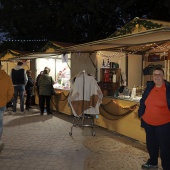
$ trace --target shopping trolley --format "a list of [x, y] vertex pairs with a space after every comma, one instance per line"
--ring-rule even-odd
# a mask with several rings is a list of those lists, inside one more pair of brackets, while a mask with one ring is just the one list
[[84, 71], [83, 71], [79, 73], [72, 79], [70, 93], [69, 92], [68, 102], [71, 108], [73, 115], [74, 115], [73, 124], [69, 133], [70, 136], [72, 136], [73, 131], [73, 127], [78, 127], [76, 126], [82, 127], [83, 130], [84, 128], [85, 127], [91, 127], [92, 129], [92, 136], [95, 136], [96, 133], [95, 132], [94, 120], [97, 115], [98, 117], [99, 111], [99, 107], [101, 103], [103, 95], [101, 91], [99, 86], [98, 86], [97, 82], [92, 75], [90, 75]]

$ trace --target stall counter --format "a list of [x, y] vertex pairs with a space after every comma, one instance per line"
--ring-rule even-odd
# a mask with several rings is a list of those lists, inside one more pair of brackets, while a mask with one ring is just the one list
[[99, 126], [103, 127], [109, 130], [114, 131], [118, 133], [129, 137], [139, 141], [145, 143], [145, 132], [143, 128], [141, 128], [140, 124], [140, 120], [137, 115], [138, 110], [139, 102], [131, 101], [127, 100], [117, 99], [110, 97], [103, 97], [102, 103], [100, 106], [100, 113], [98, 117], [98, 118], [95, 119], [95, 124]]
[[52, 96], [52, 100], [51, 103], [53, 110], [69, 115], [72, 115], [72, 112], [70, 106], [69, 108], [68, 100], [68, 96], [70, 91], [69, 90], [61, 89], [55, 89], [56, 94]]

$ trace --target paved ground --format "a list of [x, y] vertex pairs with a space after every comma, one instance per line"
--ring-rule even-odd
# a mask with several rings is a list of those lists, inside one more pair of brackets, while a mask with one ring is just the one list
[[[98, 127], [95, 128], [96, 135], [94, 138], [91, 134], [91, 127], [85, 127], [83, 131], [80, 127], [74, 127], [72, 136], [69, 135], [70, 129], [72, 125], [73, 117], [57, 112], [53, 112], [53, 115], [47, 115], [41, 116], [37, 106], [36, 106], [28, 112], [28, 110], [24, 115], [18, 114], [14, 115], [10, 114], [10, 109], [4, 114], [4, 129], [2, 138], [5, 144], [5, 148], [0, 154], [0, 170], [101, 170], [136, 170], [141, 169], [141, 164], [147, 160], [147, 155], [145, 145], [133, 140], [102, 128]], [[110, 157], [111, 162], [108, 161]]]

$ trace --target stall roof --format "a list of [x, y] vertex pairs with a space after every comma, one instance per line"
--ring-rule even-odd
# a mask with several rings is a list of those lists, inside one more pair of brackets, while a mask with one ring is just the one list
[[72, 43], [73, 44], [69, 43], [62, 42], [56, 41], [50, 41], [48, 42], [47, 43], [40, 51], [45, 52], [47, 49], [52, 48], [55, 50], [63, 48], [70, 46], [76, 45]]
[[9, 58], [13, 58], [18, 57], [29, 54], [31, 52], [25, 51], [13, 50], [9, 49], [0, 54], [0, 60], [3, 61], [9, 61]]
[[[20, 59], [28, 59], [43, 58], [53, 56], [53, 57], [61, 54], [68, 53], [93, 53], [99, 51], [119, 51], [133, 53], [144, 53], [149, 50], [159, 47], [163, 47], [163, 44], [169, 44], [164, 46], [165, 47], [167, 48], [167, 52], [170, 48], [169, 43], [170, 39], [170, 26], [166, 26], [164, 27], [148, 30], [143, 31], [145, 32], [141, 32], [134, 34], [130, 34], [119, 36], [104, 39], [96, 41], [71, 46], [63, 48], [58, 49], [54, 52], [49, 53], [41, 52], [27, 54], [20, 57]], [[13, 60], [15, 59], [19, 59], [19, 57], [17, 58], [13, 58]]]
[[81, 52], [86, 52], [90, 53], [98, 51], [118, 51], [121, 49], [124, 51], [130, 51], [132, 52], [138, 49], [138, 51], [143, 52], [144, 52], [153, 48], [161, 45], [169, 41], [170, 41], [170, 27], [162, 27], [164, 28], [159, 28], [145, 31], [145, 32], [133, 34], [130, 34], [116, 37], [108, 38], [102, 40], [86, 43], [72, 46], [64, 48], [64, 49], [57, 50], [56, 52], [60, 52], [64, 53], [68, 52], [75, 53]]
[[52, 58], [57, 58], [59, 54], [60, 55], [63, 53], [51, 52], [32, 52], [34, 53], [30, 53], [17, 57], [11, 58], [8, 60], [26, 60], [40, 58], [49, 58], [47, 57]]
[[148, 19], [144, 19], [137, 17], [135, 17], [135, 18], [123, 26], [123, 27], [116, 31], [107, 38], [109, 38], [123, 35], [134, 34], [141, 32], [145, 32], [146, 30], [150, 30], [163, 27], [170, 27], [170, 22], [168, 22], [157, 20]]

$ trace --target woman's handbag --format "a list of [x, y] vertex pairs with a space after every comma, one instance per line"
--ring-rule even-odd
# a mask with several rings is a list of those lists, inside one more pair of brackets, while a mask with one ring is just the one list
[[56, 94], [54, 89], [53, 86], [52, 81], [52, 77], [51, 79], [51, 95], [55, 95]]
[[156, 66], [152, 64], [150, 64], [143, 69], [143, 74], [146, 75], [152, 75], [154, 67]]

